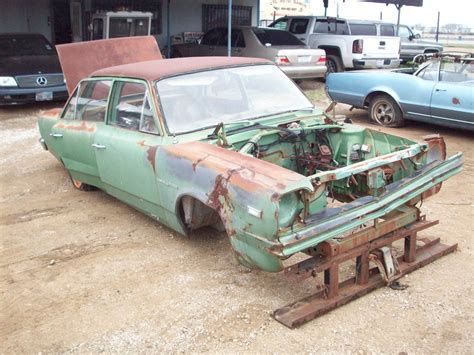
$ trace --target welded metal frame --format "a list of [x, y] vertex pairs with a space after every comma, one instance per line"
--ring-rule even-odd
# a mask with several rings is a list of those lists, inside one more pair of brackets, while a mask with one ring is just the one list
[[[283, 272], [290, 280], [300, 281], [323, 274], [323, 285], [319, 285], [315, 293], [305, 298], [292, 303], [276, 310], [273, 314], [274, 319], [290, 328], [298, 327], [305, 323], [387, 284], [391, 283], [405, 275], [439, 258], [456, 250], [457, 244], [449, 246], [441, 243], [440, 239], [418, 238], [418, 232], [438, 224], [439, 221], [427, 221], [424, 216], [420, 216], [418, 209], [413, 207], [395, 214], [390, 218], [364, 230], [342, 238], [328, 240], [320, 244], [314, 251], [315, 255], [296, 264], [285, 268]], [[380, 248], [386, 247], [391, 248], [393, 243], [398, 240], [404, 240], [403, 255], [393, 260], [397, 265], [398, 271], [388, 280], [380, 272], [380, 266], [371, 268], [370, 261], [382, 261]], [[356, 266], [355, 276], [343, 282], [339, 282], [340, 276], [339, 268], [342, 263], [355, 259]], [[413, 210], [416, 210], [416, 220], [407, 226], [398, 227], [413, 215]]]

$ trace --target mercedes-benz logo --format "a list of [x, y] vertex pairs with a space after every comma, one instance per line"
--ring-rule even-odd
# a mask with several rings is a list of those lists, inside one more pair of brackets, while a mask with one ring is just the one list
[[36, 83], [41, 86], [45, 86], [46, 85], [48, 81], [47, 80], [44, 76], [39, 76], [38, 78], [37, 76]]

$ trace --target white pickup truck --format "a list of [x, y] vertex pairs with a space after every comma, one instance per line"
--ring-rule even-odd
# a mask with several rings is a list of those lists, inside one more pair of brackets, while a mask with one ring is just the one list
[[377, 32], [375, 24], [370, 24], [338, 18], [319, 16], [285, 16], [274, 21], [270, 26], [291, 32], [310, 47], [324, 49], [326, 53], [328, 73], [344, 71], [346, 68], [357, 69], [382, 68], [387, 69], [399, 67], [400, 61], [400, 38], [391, 36], [376, 36]]

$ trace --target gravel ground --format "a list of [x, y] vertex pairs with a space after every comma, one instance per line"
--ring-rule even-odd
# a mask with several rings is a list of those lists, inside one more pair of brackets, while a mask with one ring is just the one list
[[[432, 219], [440, 219], [440, 224], [426, 232], [425, 236], [438, 236], [446, 243], [459, 243], [459, 250], [402, 279], [410, 287], [400, 292], [385, 287], [294, 330], [290, 330], [270, 318], [271, 311], [312, 292], [316, 281], [309, 280], [299, 284], [290, 283], [280, 275], [246, 270], [235, 261], [226, 236], [207, 229], [186, 239], [100, 191], [82, 192], [73, 189], [63, 168], [49, 153], [43, 151], [37, 142], [36, 116], [40, 109], [52, 108], [52, 104], [0, 109], [0, 307], [0, 353], [67, 352], [253, 352], [412, 353], [472, 353], [473, 345], [473, 204], [474, 186], [473, 137], [466, 132], [413, 123], [402, 129], [388, 130], [417, 140], [426, 134], [439, 132], [446, 138], [449, 154], [458, 151], [465, 152], [465, 171], [446, 182], [439, 194], [424, 203], [422, 210]], [[311, 98], [322, 107], [327, 103], [319, 82], [310, 81], [300, 84]], [[366, 112], [361, 110], [349, 111], [342, 105], [337, 112], [348, 114], [357, 123], [368, 125]]]

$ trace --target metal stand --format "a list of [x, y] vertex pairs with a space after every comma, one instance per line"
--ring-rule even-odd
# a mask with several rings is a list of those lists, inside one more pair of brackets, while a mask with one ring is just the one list
[[[391, 283], [397, 279], [457, 249], [457, 244], [450, 246], [440, 243], [440, 239], [417, 238], [417, 232], [438, 224], [438, 221], [426, 221], [424, 216], [420, 217], [413, 223], [406, 227], [396, 227], [400, 223], [413, 213], [413, 209], [396, 215], [391, 218], [355, 234], [343, 238], [329, 240], [318, 245], [315, 255], [284, 270], [285, 275], [289, 278], [298, 281], [311, 277], [315, 277], [320, 273], [324, 273], [324, 285], [314, 294], [274, 311], [273, 316], [276, 320], [290, 328], [295, 328], [332, 310], [364, 295], [378, 288]], [[355, 276], [343, 282], [339, 282], [339, 268], [341, 263], [355, 258], [356, 269]], [[403, 255], [396, 259], [393, 255], [392, 243], [404, 238]], [[376, 267], [370, 268], [371, 262]]]

